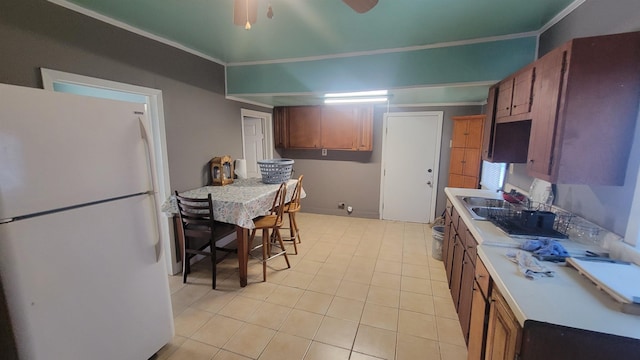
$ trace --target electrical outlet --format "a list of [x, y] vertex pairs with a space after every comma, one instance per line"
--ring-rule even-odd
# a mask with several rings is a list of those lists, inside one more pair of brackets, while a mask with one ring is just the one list
[[327, 156], [327, 149], [323, 148], [321, 151], [321, 156]]
[[348, 214], [351, 214], [353, 211], [353, 207], [351, 206], [347, 206], [347, 210]]
[[341, 209], [345, 209], [345, 203], [343, 202], [339, 202], [338, 204], [338, 208]]

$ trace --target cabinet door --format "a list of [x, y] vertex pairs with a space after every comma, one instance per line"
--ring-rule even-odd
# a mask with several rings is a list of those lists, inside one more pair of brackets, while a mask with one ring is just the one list
[[451, 280], [450, 289], [452, 298], [457, 311], [460, 297], [460, 293], [462, 277], [463, 264], [464, 256], [464, 245], [459, 237], [456, 233], [454, 242], [452, 263]]
[[552, 159], [555, 145], [556, 121], [563, 76], [563, 68], [567, 54], [564, 48], [559, 48], [544, 56], [536, 62], [537, 74], [535, 93], [539, 95], [533, 108], [533, 120], [531, 126], [527, 166], [528, 173], [532, 176], [549, 181], [553, 164]]
[[451, 241], [452, 237], [451, 236], [452, 229], [451, 228], [451, 216], [449, 212], [445, 212], [445, 222], [443, 238], [443, 244], [442, 249], [443, 261], [445, 269], [445, 272], [447, 276], [447, 282], [450, 278], [450, 273], [449, 271], [451, 267], [449, 262], [450, 260], [449, 256], [449, 252], [453, 247]]
[[466, 148], [481, 149], [482, 147], [483, 136], [482, 136], [484, 129], [484, 121], [485, 117], [483, 116], [481, 117], [477, 117], [476, 119], [470, 120], [468, 122], [467, 132], [468, 134], [466, 142]]
[[287, 111], [287, 127], [289, 138], [289, 142], [288, 147], [302, 149], [311, 149], [320, 147], [320, 136], [321, 132], [320, 128], [321, 120], [321, 107], [315, 106], [299, 106], [295, 107], [289, 107]]
[[321, 136], [321, 148], [344, 150], [356, 150], [357, 138], [359, 128], [358, 119], [357, 108], [352, 106], [325, 106], [322, 111]]
[[469, 130], [468, 128], [469, 124], [469, 120], [453, 120], [452, 141], [452, 145], [451, 143], [452, 148], [462, 148], [466, 147], [466, 142], [469, 134]]
[[287, 142], [288, 138], [286, 130], [287, 128], [286, 122], [287, 112], [287, 107], [275, 107], [273, 111], [273, 117], [274, 139], [274, 148], [287, 148]]
[[511, 77], [504, 80], [499, 84], [499, 88], [498, 95], [496, 102], [496, 118], [498, 119], [512, 115], [511, 114], [511, 108], [513, 91], [513, 87], [514, 79]]
[[358, 106], [358, 121], [359, 129], [358, 133], [357, 150], [362, 151], [372, 151], [373, 139], [373, 106]]
[[462, 175], [464, 173], [465, 159], [465, 148], [453, 147], [452, 146], [450, 156], [450, 165], [449, 172], [453, 174], [458, 174]]
[[531, 104], [534, 81], [535, 68], [532, 66], [529, 67], [515, 75], [512, 99], [511, 111], [511, 115], [517, 115], [531, 112]]
[[481, 291], [478, 283], [474, 282], [472, 294], [472, 300], [468, 341], [468, 360], [478, 360], [483, 359], [485, 339], [486, 337], [486, 326], [488, 318], [488, 302]]
[[494, 288], [491, 300], [487, 335], [485, 360], [513, 360], [519, 351], [520, 345], [521, 329], [519, 324], [501, 294]]
[[464, 151], [463, 169], [462, 174], [466, 176], [477, 177], [480, 172], [480, 147], [476, 148], [466, 148]]
[[482, 159], [488, 161], [493, 161], [494, 136], [496, 119], [496, 103], [499, 87], [497, 83], [489, 89], [487, 100], [486, 115], [484, 123], [484, 127], [482, 145]]
[[458, 305], [458, 315], [464, 338], [467, 343], [469, 339], [469, 329], [474, 282], [475, 272], [473, 261], [471, 259], [472, 254], [466, 251], [462, 262], [462, 269], [459, 300]]

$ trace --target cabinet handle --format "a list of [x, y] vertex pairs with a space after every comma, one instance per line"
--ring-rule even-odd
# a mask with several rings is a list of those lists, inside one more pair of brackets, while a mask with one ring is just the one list
[[530, 163], [534, 163], [534, 159], [530, 159], [529, 161]]

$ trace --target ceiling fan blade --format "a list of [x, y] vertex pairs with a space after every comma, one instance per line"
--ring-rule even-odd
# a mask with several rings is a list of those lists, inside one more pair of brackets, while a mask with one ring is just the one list
[[[248, 20], [253, 25], [257, 20], [257, 0], [234, 0], [233, 14], [233, 18], [234, 24], [240, 26], [244, 26]], [[246, 10], [248, 5], [248, 11]]]
[[370, 10], [377, 5], [378, 1], [379, 0], [343, 0], [344, 4], [345, 3], [358, 13], [364, 13]]

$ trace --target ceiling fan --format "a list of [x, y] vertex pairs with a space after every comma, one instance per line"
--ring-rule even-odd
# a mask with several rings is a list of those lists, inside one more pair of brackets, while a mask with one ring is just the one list
[[[247, 30], [251, 29], [251, 24], [254, 24], [257, 20], [257, 13], [258, 7], [257, 0], [234, 0], [234, 24], [240, 26], [244, 26]], [[377, 5], [378, 0], [344, 0], [342, 1], [358, 13], [364, 13], [370, 10]], [[273, 11], [271, 5], [268, 5], [267, 16], [270, 20], [273, 16]]]

